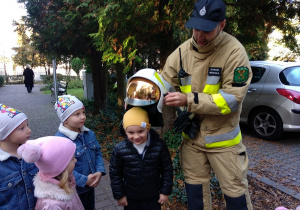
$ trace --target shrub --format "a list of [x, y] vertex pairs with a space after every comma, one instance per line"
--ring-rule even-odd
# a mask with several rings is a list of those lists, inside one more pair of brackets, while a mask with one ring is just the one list
[[41, 78], [43, 83], [46, 84], [51, 84], [53, 81], [53, 75], [40, 75]]
[[[52, 84], [53, 82], [53, 75], [41, 75], [41, 78], [44, 84]], [[64, 76], [60, 74], [58, 74], [56, 75], [57, 81], [64, 80], [64, 78], [63, 80]]]
[[81, 60], [82, 59], [77, 58], [74, 58], [71, 62], [72, 69], [76, 72], [76, 73], [79, 77], [79, 73], [80, 69], [84, 68], [83, 67], [83, 64]]
[[4, 84], [4, 77], [2, 76], [0, 76], [0, 86], [1, 88]]
[[[69, 82], [73, 79], [77, 79], [77, 77], [75, 76], [68, 76], [60, 74], [58, 74], [56, 75], [57, 81], [61, 81], [61, 80]], [[41, 78], [44, 84], [52, 84], [53, 82], [53, 75], [40, 75]]]
[[101, 111], [96, 115], [91, 113], [87, 111], [87, 116], [86, 123], [85, 123], [87, 127], [94, 131], [101, 145], [102, 149], [102, 154], [105, 159], [109, 160], [114, 146], [123, 139], [119, 134], [119, 128], [120, 120], [116, 114], [114, 110], [104, 110], [106, 111]]
[[44, 91], [51, 90], [52, 85], [51, 84], [47, 84], [39, 89], [41, 90], [39, 91]]
[[83, 83], [80, 79], [76, 79], [74, 80], [70, 80], [70, 82], [68, 84], [68, 89], [70, 89], [83, 88]]
[[180, 164], [180, 148], [182, 140], [182, 138], [181, 134], [179, 134], [175, 133], [175, 130], [170, 130], [164, 134], [163, 138], [166, 143], [166, 144], [169, 149], [172, 158], [173, 166], [174, 177], [173, 184], [173, 188], [172, 193], [170, 197], [171, 202], [175, 199], [183, 204], [187, 204], [187, 198], [185, 189], [184, 178], [182, 170]]

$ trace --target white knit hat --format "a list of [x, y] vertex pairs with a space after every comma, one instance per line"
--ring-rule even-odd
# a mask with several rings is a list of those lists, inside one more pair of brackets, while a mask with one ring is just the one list
[[76, 111], [83, 108], [84, 110], [84, 106], [82, 102], [74, 96], [68, 95], [61, 95], [63, 96], [58, 96], [57, 102], [55, 104], [55, 109], [60, 120], [63, 122], [68, 119], [68, 117]]
[[0, 104], [0, 140], [3, 140], [8, 136], [22, 123], [26, 120], [28, 119], [26, 115], [20, 111], [16, 109], [9, 107], [3, 104]]

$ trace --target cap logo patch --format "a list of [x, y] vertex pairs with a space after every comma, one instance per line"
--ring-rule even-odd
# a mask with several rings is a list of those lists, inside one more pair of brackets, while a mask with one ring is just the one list
[[146, 128], [147, 124], [148, 123], [142, 122], [141, 125], [142, 128]]
[[75, 104], [75, 101], [74, 100], [70, 100], [69, 98], [60, 97], [58, 98], [57, 107], [61, 109], [60, 110], [63, 114], [71, 105]]
[[204, 16], [206, 13], [205, 5], [199, 12], [200, 16]]
[[1, 114], [6, 113], [7, 113], [9, 117], [13, 118], [14, 117], [18, 114], [22, 112], [16, 109], [11, 108], [5, 105], [1, 105], [0, 108], [0, 112]]

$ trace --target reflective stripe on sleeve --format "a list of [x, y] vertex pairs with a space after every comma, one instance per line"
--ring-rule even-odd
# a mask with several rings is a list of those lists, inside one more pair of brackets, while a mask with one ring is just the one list
[[182, 93], [187, 93], [191, 92], [191, 85], [188, 85], [184, 86], [179, 86]]
[[219, 90], [221, 86], [221, 82], [217, 83], [219, 84], [206, 84], [204, 88], [203, 93], [210, 94], [214, 94], [218, 93], [218, 89]]
[[234, 112], [238, 110], [239, 105], [234, 95], [225, 93], [223, 90], [219, 90], [219, 92], [223, 97], [225, 100], [231, 111], [232, 112]]
[[224, 91], [220, 90], [219, 91], [217, 94], [212, 94], [213, 101], [214, 101], [217, 106], [218, 106], [221, 111], [221, 112], [223, 115], [228, 114], [232, 112], [234, 112], [238, 110], [238, 103], [236, 100], [234, 95], [225, 93]]
[[230, 107], [227, 105], [226, 101], [220, 93], [216, 93], [218, 94], [213, 94], [211, 95], [213, 100], [217, 106], [220, 110], [223, 115], [231, 113]]

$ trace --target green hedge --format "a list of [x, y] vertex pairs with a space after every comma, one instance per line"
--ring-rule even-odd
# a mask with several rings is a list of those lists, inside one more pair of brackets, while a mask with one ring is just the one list
[[83, 88], [83, 81], [79, 79], [73, 79], [69, 81], [68, 85], [68, 89], [72, 89]]
[[[57, 77], [57, 81], [61, 81], [61, 80], [69, 82], [72, 80], [75, 80], [79, 78], [76, 76], [66, 76], [61, 74], [57, 74], [56, 77]], [[52, 84], [53, 82], [53, 75], [40, 75], [41, 78], [44, 84]]]

